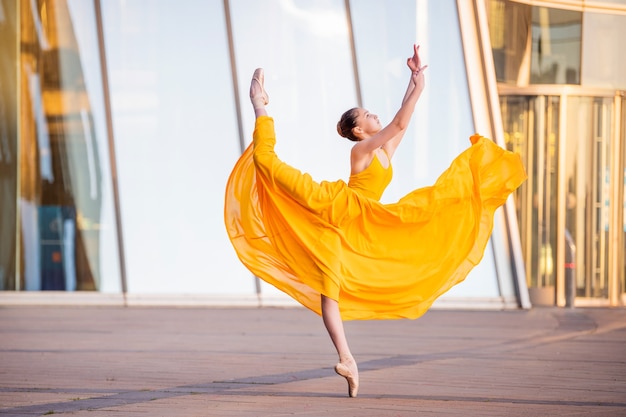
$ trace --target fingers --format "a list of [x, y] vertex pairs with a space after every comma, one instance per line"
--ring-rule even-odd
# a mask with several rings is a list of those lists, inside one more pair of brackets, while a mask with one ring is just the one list
[[411, 57], [407, 59], [407, 64], [411, 70], [411, 71], [419, 73], [420, 72], [426, 68], [428, 66], [422, 66], [421, 64], [421, 60], [419, 56], [419, 52], [420, 46], [421, 45], [415, 44], [413, 46], [414, 51], [414, 55]]
[[421, 61], [419, 57], [419, 50], [420, 46], [416, 44], [414, 44], [414, 54], [412, 58], [411, 58], [415, 63], [417, 66], [418, 68], [420, 65], [420, 61]]

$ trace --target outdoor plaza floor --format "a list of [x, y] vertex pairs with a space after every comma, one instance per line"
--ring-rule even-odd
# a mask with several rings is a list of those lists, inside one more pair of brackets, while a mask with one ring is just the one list
[[626, 416], [626, 308], [534, 308], [530, 310], [487, 311], [434, 309], [418, 320], [354, 321], [344, 323], [361, 374], [358, 398], [348, 398], [346, 380], [333, 372], [337, 357], [320, 317], [302, 308], [200, 308], [96, 306], [4, 306], [0, 306], [0, 415], [15, 416], [66, 415], [71, 416], [328, 416]]

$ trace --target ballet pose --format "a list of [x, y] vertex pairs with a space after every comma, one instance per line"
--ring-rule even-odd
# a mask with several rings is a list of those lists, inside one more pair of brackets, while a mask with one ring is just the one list
[[338, 134], [355, 142], [350, 155], [350, 176], [347, 184], [344, 180], [316, 182], [309, 175], [281, 161], [274, 151], [275, 137], [273, 120], [267, 113], [269, 98], [264, 86], [263, 69], [255, 70], [250, 87], [250, 97], [256, 117], [253, 141], [236, 164], [227, 184], [225, 203], [225, 221], [228, 234], [240, 259], [253, 273], [286, 293], [306, 307], [321, 315], [339, 358], [334, 370], [347, 380], [349, 397], [356, 397], [359, 389], [359, 376], [357, 363], [352, 354], [344, 331], [343, 320], [417, 318], [428, 310], [436, 298], [464, 279], [482, 257], [492, 229], [494, 212], [525, 179], [526, 175], [519, 156], [503, 149], [477, 134], [470, 138], [472, 145], [455, 159], [433, 186], [416, 189], [395, 203], [385, 205], [379, 201], [392, 176], [391, 160], [403, 137], [424, 87], [424, 66], [419, 57], [419, 47], [414, 45], [413, 56], [406, 60], [410, 73], [409, 84], [399, 109], [391, 122], [383, 127], [377, 116], [362, 108], [354, 108], [344, 112], [337, 125]]

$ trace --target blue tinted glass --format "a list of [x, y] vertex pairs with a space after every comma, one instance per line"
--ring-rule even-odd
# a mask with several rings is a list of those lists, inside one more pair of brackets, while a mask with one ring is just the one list
[[30, 46], [22, 49], [21, 64], [22, 87], [21, 96], [22, 104], [20, 140], [22, 149], [20, 196], [23, 284], [20, 288], [28, 290], [99, 290], [103, 292], [120, 292], [121, 286], [116, 227], [104, 101], [95, 15], [92, 3], [75, 1], [23, 3], [21, 30], [22, 44]]

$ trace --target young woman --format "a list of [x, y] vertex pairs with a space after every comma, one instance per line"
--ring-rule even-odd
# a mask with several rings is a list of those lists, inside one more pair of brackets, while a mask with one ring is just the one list
[[321, 315], [339, 357], [335, 372], [347, 379], [349, 397], [356, 397], [359, 386], [358, 366], [349, 348], [343, 325], [343, 320], [417, 318], [424, 314], [436, 299], [454, 285], [462, 281], [482, 257], [492, 229], [494, 212], [526, 178], [520, 158], [478, 135], [471, 136], [472, 146], [456, 158], [433, 186], [416, 189], [392, 205], [378, 202], [392, 177], [391, 160], [406, 130], [418, 99], [424, 87], [424, 69], [419, 57], [419, 47], [414, 45], [413, 56], [406, 61], [411, 73], [408, 87], [400, 108], [391, 122], [383, 128], [377, 116], [362, 108], [353, 108], [343, 114], [337, 126], [338, 134], [355, 142], [351, 152], [349, 181], [315, 182], [310, 176], [282, 162], [274, 152], [275, 138], [274, 125], [266, 110], [269, 98], [264, 88], [264, 70], [256, 69], [250, 87], [250, 97], [256, 116], [253, 144], [247, 149], [236, 164], [227, 184], [225, 203], [225, 219], [227, 231], [239, 258], [253, 273], [291, 296], [303, 305]]

